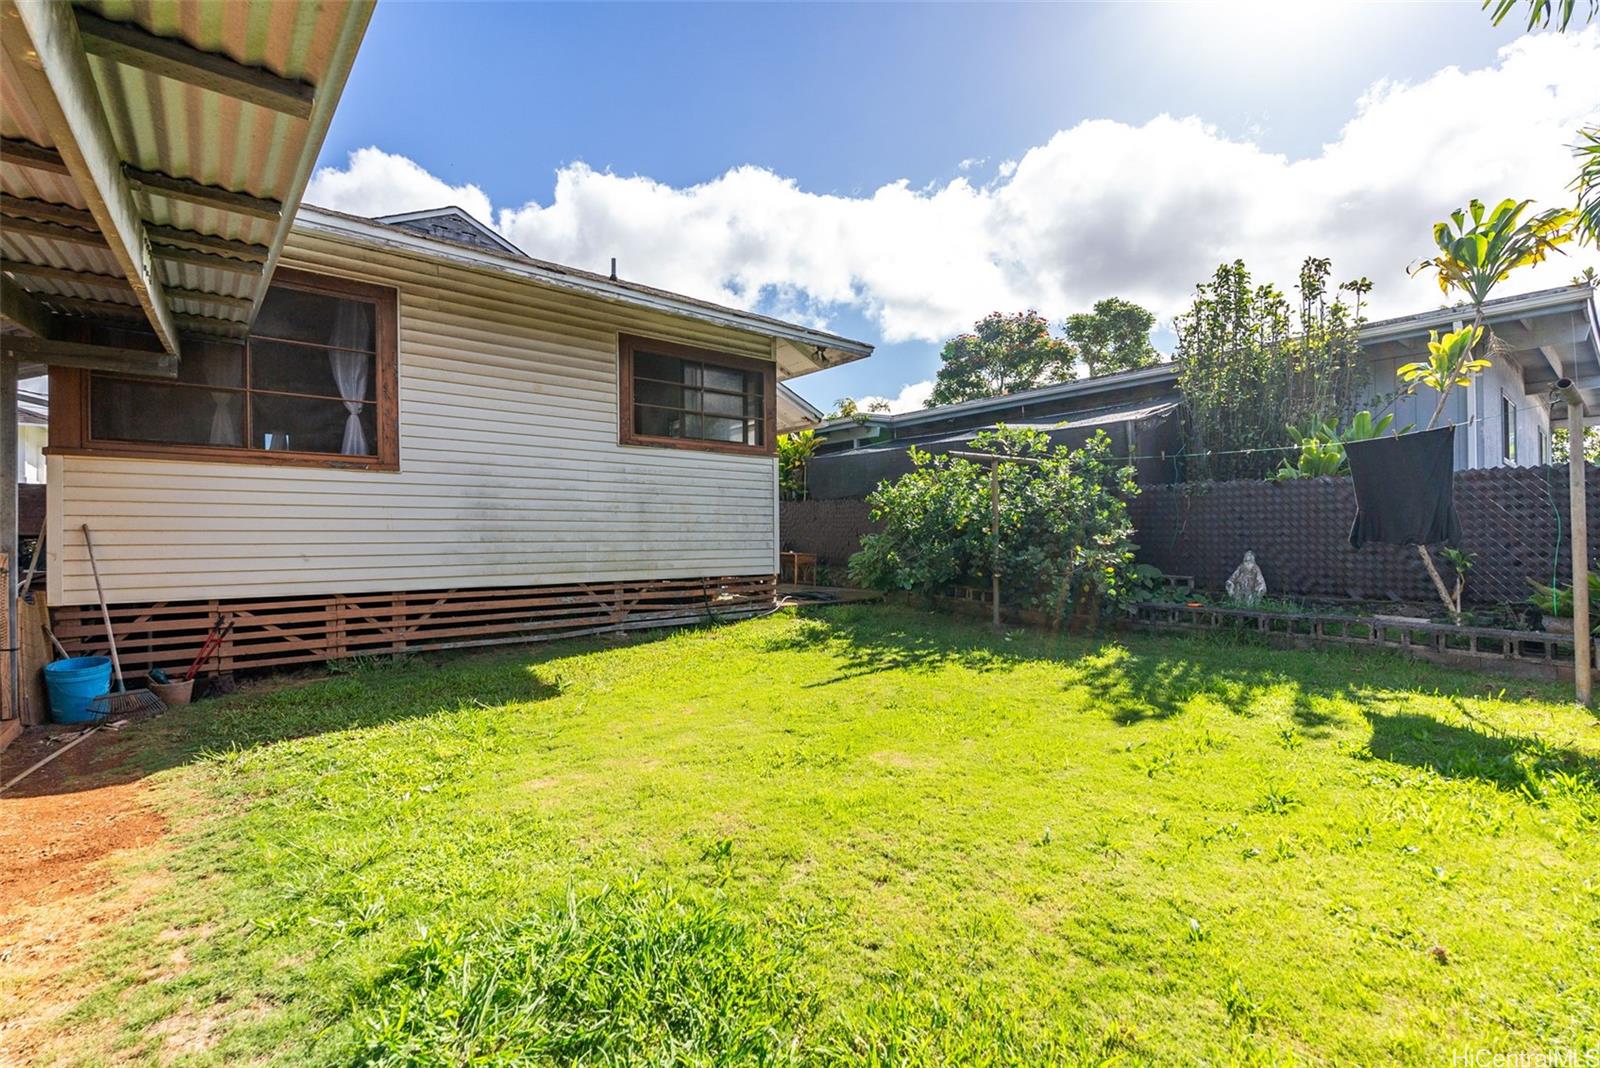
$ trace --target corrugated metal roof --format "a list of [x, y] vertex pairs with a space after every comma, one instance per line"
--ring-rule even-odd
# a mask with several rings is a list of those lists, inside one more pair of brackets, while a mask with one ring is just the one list
[[[299, 117], [95, 53], [86, 56], [118, 157], [129, 167], [281, 203], [287, 216], [295, 210], [373, 6], [370, 0], [235, 0], [225, 3], [160, 0], [84, 0], [74, 9], [316, 87], [310, 118]], [[188, 199], [133, 181], [133, 198], [145, 222], [266, 247], [269, 269], [287, 233], [289, 219], [268, 219]], [[2, 240], [6, 259], [98, 274], [121, 274], [119, 263], [109, 250], [47, 236], [6, 232]], [[156, 274], [167, 287], [248, 298], [258, 306], [270, 272], [243, 273], [212, 263], [179, 261], [158, 255]], [[0, 158], [0, 189], [13, 196], [83, 208], [86, 202], [73, 176], [29, 165], [10, 154]], [[0, 135], [46, 148], [59, 147], [9, 62], [0, 83]], [[18, 274], [7, 281], [39, 296], [63, 294], [137, 306], [130, 290]], [[254, 307], [174, 296], [168, 303], [175, 314], [218, 318], [217, 328], [243, 330]], [[204, 323], [185, 322], [183, 329], [206, 328]]]

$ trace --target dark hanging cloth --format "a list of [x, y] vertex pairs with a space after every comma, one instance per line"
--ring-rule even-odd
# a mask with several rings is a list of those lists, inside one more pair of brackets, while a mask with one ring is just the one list
[[1460, 528], [1453, 504], [1454, 426], [1438, 429], [1347, 443], [1345, 447], [1354, 484], [1357, 512], [1348, 538], [1356, 549], [1368, 542], [1404, 544], [1460, 543]]

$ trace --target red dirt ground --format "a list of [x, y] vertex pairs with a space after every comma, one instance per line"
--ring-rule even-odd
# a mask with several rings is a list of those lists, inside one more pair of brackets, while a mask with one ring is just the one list
[[[30, 1063], [43, 1054], [42, 1037], [76, 1001], [77, 986], [62, 979], [62, 973], [81, 958], [83, 948], [99, 930], [124, 918], [161, 884], [161, 875], [130, 876], [115, 864], [120, 855], [159, 843], [167, 831], [165, 820], [148, 803], [141, 773], [127, 761], [129, 735], [141, 726], [132, 719], [119, 732], [102, 729], [0, 796], [0, 969], [7, 1002], [21, 1012], [0, 1017], [0, 1063]], [[32, 728], [0, 755], [0, 782], [12, 777], [64, 743], [50, 739], [71, 738], [74, 728]]]

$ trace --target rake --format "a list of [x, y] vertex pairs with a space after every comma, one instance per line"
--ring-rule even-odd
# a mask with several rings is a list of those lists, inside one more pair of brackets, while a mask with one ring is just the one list
[[97, 719], [133, 713], [159, 713], [165, 711], [166, 705], [148, 688], [128, 690], [125, 685], [108, 606], [103, 590], [88, 525], [84, 524], [82, 529], [108, 640], [117, 689], [95, 698], [88, 705], [88, 712]]

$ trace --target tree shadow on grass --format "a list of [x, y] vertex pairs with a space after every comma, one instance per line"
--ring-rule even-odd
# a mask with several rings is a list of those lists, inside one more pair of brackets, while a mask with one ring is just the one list
[[806, 608], [796, 631], [763, 646], [768, 652], [789, 652], [825, 648], [839, 664], [839, 669], [827, 678], [805, 684], [809, 690], [886, 672], [927, 673], [950, 665], [981, 673], [1002, 670], [1036, 658], [1023, 650], [1035, 643], [1024, 641], [1018, 649], [1009, 648], [1005, 638], [968, 623], [929, 613], [925, 621], [905, 613], [872, 613], [853, 608]]
[[[119, 730], [100, 730], [2, 794], [0, 800], [66, 794], [125, 784], [217, 752], [253, 748], [316, 735], [366, 729], [401, 721], [484, 708], [540, 702], [560, 694], [560, 683], [545, 666], [552, 660], [610, 644], [601, 639], [582, 638], [558, 643], [467, 653], [422, 653], [412, 657], [339, 662], [287, 675], [278, 673], [245, 680], [238, 693], [171, 708], [161, 714], [127, 717]], [[48, 739], [52, 730], [32, 731], [4, 753], [5, 779], [60, 747]], [[660, 640], [667, 632], [647, 631], [623, 639], [629, 645]]]
[[818, 688], [886, 672], [925, 673], [953, 665], [977, 673], [1003, 672], [1025, 663], [1052, 661], [1064, 673], [1062, 687], [1121, 725], [1169, 719], [1182, 713], [1196, 697], [1205, 697], [1233, 713], [1247, 717], [1257, 715], [1264, 697], [1288, 702], [1288, 713], [1299, 727], [1315, 733], [1331, 729], [1341, 718], [1326, 708], [1326, 699], [1346, 697], [1347, 683], [1321, 688], [1292, 674], [1294, 662], [1283, 658], [1303, 655], [1241, 645], [1194, 641], [1126, 644], [1115, 634], [1088, 637], [1016, 630], [997, 635], [979, 621], [931, 612], [850, 607], [813, 607], [802, 612], [796, 627], [767, 641], [763, 651], [786, 653], [825, 650], [839, 666], [835, 672], [806, 686]]
[[1445, 778], [1481, 782], [1535, 799], [1543, 797], [1547, 780], [1558, 774], [1574, 779], [1581, 788], [1600, 792], [1600, 759], [1535, 737], [1500, 732], [1486, 725], [1482, 731], [1471, 726], [1445, 723], [1430, 715], [1415, 713], [1385, 713], [1367, 706], [1363, 711], [1373, 730], [1369, 748], [1374, 758], [1405, 766], [1428, 769]]

